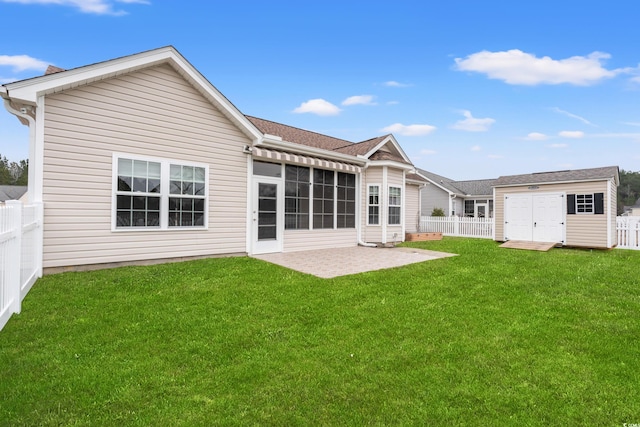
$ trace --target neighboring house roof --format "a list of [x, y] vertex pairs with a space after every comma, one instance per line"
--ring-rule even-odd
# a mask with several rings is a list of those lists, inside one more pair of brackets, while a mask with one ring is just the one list
[[452, 194], [463, 197], [467, 196], [492, 196], [493, 192], [492, 188], [495, 181], [494, 179], [471, 180], [461, 181], [456, 181], [451, 179], [422, 169], [418, 169], [418, 172], [430, 181]]
[[27, 191], [27, 186], [0, 185], [0, 201], [13, 200], [17, 200], [21, 198]]
[[619, 170], [617, 166], [604, 167], [586, 169], [557, 171], [507, 176], [502, 176], [497, 179], [494, 184], [495, 187], [536, 184], [554, 183], [565, 182], [598, 181], [601, 180], [614, 179], [617, 185], [619, 182]]

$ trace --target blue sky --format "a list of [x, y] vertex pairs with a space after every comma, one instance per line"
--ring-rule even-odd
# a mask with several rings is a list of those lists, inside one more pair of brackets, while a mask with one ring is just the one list
[[[0, 0], [3, 36], [0, 40], [0, 84], [42, 74], [48, 63], [67, 69], [172, 44], [243, 113], [357, 142], [392, 132], [416, 166], [459, 180], [489, 178], [511, 174], [617, 165], [626, 170], [640, 171], [640, 24], [640, 1], [539, 1], [533, 2], [480, 1], [437, 2], [421, 1], [272, 1], [49, 0]], [[28, 130], [1, 107], [0, 112], [0, 153], [13, 161], [28, 157]]]

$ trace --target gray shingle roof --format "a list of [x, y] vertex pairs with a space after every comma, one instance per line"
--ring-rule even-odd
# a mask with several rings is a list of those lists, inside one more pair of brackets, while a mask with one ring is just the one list
[[17, 200], [24, 195], [27, 191], [28, 186], [0, 185], [0, 201], [13, 200]]
[[[284, 141], [355, 156], [359, 155], [363, 155], [369, 152], [390, 135], [379, 136], [371, 139], [356, 143], [310, 131], [255, 117], [251, 116], [244, 116], [262, 133], [281, 137]], [[409, 164], [401, 156], [380, 150], [370, 156], [370, 160], [391, 160], [402, 163]]]
[[456, 181], [446, 177], [421, 169], [417, 169], [421, 174], [444, 188], [450, 192], [462, 196], [472, 195], [475, 196], [491, 196], [493, 193], [492, 187], [495, 180], [493, 179], [472, 180], [462, 181]]
[[619, 170], [617, 166], [610, 166], [608, 167], [592, 168], [588, 169], [570, 170], [547, 172], [506, 176], [501, 176], [495, 181], [494, 186], [498, 187], [503, 186], [521, 185], [564, 182], [594, 181], [615, 178], [617, 183], [619, 174]]

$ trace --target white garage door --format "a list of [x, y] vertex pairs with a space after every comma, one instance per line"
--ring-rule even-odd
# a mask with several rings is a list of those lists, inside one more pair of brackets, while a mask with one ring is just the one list
[[505, 196], [505, 240], [515, 240], [557, 243], [563, 243], [565, 232], [565, 195], [561, 193], [528, 193], [524, 194], [513, 194]]

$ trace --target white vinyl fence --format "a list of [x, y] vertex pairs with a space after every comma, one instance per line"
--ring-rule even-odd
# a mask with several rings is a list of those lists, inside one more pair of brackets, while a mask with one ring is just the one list
[[640, 217], [626, 216], [628, 217], [617, 217], [616, 222], [618, 248], [640, 250]]
[[7, 201], [4, 205], [0, 205], [0, 331], [12, 315], [21, 311], [21, 305], [22, 301], [38, 277], [42, 276], [42, 227], [43, 211], [41, 203], [29, 205], [25, 205], [18, 201]]
[[482, 218], [462, 217], [454, 216], [444, 217], [422, 216], [420, 223], [420, 232], [438, 232], [448, 236], [474, 237], [479, 238], [493, 238], [493, 227], [494, 223], [493, 218]]

